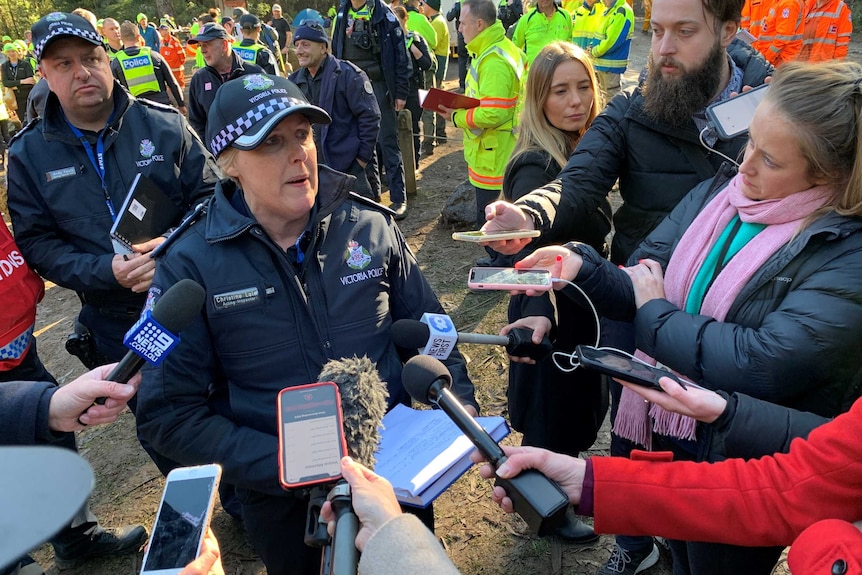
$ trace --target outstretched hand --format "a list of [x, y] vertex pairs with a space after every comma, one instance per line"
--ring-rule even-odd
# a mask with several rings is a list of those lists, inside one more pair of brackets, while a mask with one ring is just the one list
[[724, 412], [727, 406], [727, 401], [720, 395], [710, 390], [690, 384], [684, 388], [670, 377], [663, 377], [658, 381], [664, 392], [620, 380], [616, 380], [648, 401], [657, 404], [666, 410], [688, 416], [706, 423], [712, 423]]

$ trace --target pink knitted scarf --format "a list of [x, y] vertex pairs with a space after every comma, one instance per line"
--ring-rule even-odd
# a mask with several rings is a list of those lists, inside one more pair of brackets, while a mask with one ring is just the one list
[[[666, 300], [684, 310], [691, 287], [706, 257], [734, 216], [738, 215], [743, 222], [766, 224], [765, 228], [744, 246], [723, 268], [704, 296], [700, 313], [722, 322], [742, 289], [767, 260], [798, 232], [804, 220], [833, 199], [834, 193], [829, 187], [819, 186], [783, 198], [757, 201], [747, 198], [741, 191], [741, 177], [739, 173], [697, 216], [684, 233], [668, 264], [664, 276]], [[658, 406], [646, 402], [636, 393], [624, 388], [614, 427], [614, 433], [651, 449], [651, 432], [678, 438], [696, 440], [696, 422], [692, 418], [669, 412]], [[635, 356], [655, 366], [656, 360], [637, 349]]]

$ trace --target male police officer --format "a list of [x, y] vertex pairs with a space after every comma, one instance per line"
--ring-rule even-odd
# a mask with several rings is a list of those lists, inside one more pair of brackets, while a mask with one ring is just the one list
[[365, 72], [371, 82], [381, 113], [381, 121], [379, 142], [389, 184], [390, 198], [398, 220], [405, 218], [407, 210], [402, 156], [398, 145], [396, 113], [404, 108], [408, 94], [409, 68], [403, 32], [393, 13], [381, 0], [351, 0], [343, 3], [341, 10], [337, 17], [332, 39], [332, 52], [334, 56], [354, 63]]
[[171, 105], [169, 90], [182, 114], [186, 113], [185, 102], [182, 90], [172, 72], [169, 65], [161, 55], [145, 46], [136, 25], [127, 22], [120, 25], [120, 33], [124, 47], [111, 61], [110, 66], [113, 76], [135, 96], [143, 98], [166, 105]]
[[244, 62], [255, 64], [260, 67], [267, 73], [273, 75], [281, 75], [277, 65], [277, 60], [271, 51], [260, 41], [261, 27], [261, 22], [258, 17], [252, 14], [244, 14], [240, 17], [238, 26], [241, 31], [242, 40], [233, 44], [233, 49]]
[[183, 210], [211, 193], [218, 178], [217, 166], [176, 110], [129, 96], [111, 76], [108, 56], [94, 27], [81, 17], [55, 11], [33, 25], [35, 50], [43, 77], [51, 89], [42, 119], [24, 128], [10, 146], [8, 180], [9, 208], [18, 244], [28, 263], [47, 279], [78, 292], [84, 305], [78, 320], [91, 331], [102, 360], [119, 361], [126, 353], [122, 338], [140, 315], [154, 271], [154, 262], [148, 255], [163, 239], [157, 238], [134, 247], [133, 255], [115, 255], [108, 232], [137, 172], [145, 174]]

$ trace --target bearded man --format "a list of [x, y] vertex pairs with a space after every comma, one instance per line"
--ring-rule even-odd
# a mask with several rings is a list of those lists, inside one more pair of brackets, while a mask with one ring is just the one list
[[[740, 92], [743, 86], [759, 86], [772, 71], [772, 66], [755, 51], [734, 37], [740, 21], [743, 0], [654, 0], [651, 21], [652, 38], [648, 66], [640, 84], [615, 96], [583, 136], [557, 180], [520, 198], [514, 205], [499, 201], [486, 207], [486, 231], [505, 229], [539, 229], [543, 235], [534, 239], [542, 245], [568, 241], [576, 230], [586, 225], [617, 181], [623, 202], [614, 215], [614, 234], [610, 256], [615, 264], [625, 264], [636, 247], [698, 182], [713, 177], [726, 158], [738, 159], [748, 138], [745, 134], [728, 141], [719, 140], [705, 120], [706, 106], [728, 99], [732, 92]], [[635, 574], [655, 564], [659, 552], [650, 538], [619, 537], [609, 562], [599, 569], [598, 574]], [[602, 344], [634, 352], [635, 346], [632, 325], [602, 318]], [[489, 243], [490, 247], [504, 254], [516, 254], [533, 240], [520, 239]], [[612, 435], [611, 455], [629, 455], [630, 445]], [[611, 380], [611, 418], [615, 416], [621, 387]], [[726, 572], [749, 572], [744, 564]], [[700, 574], [708, 571], [694, 568]]]

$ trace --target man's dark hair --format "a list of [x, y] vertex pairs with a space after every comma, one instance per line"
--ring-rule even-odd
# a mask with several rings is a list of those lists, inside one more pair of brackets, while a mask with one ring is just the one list
[[717, 24], [729, 21], [739, 23], [741, 20], [741, 13], [745, 0], [702, 0], [705, 10], [716, 18]]
[[462, 4], [462, 9], [469, 6], [470, 12], [473, 16], [475, 18], [483, 20], [487, 26], [490, 26], [496, 22], [497, 18], [497, 10], [492, 0], [463, 0]]

